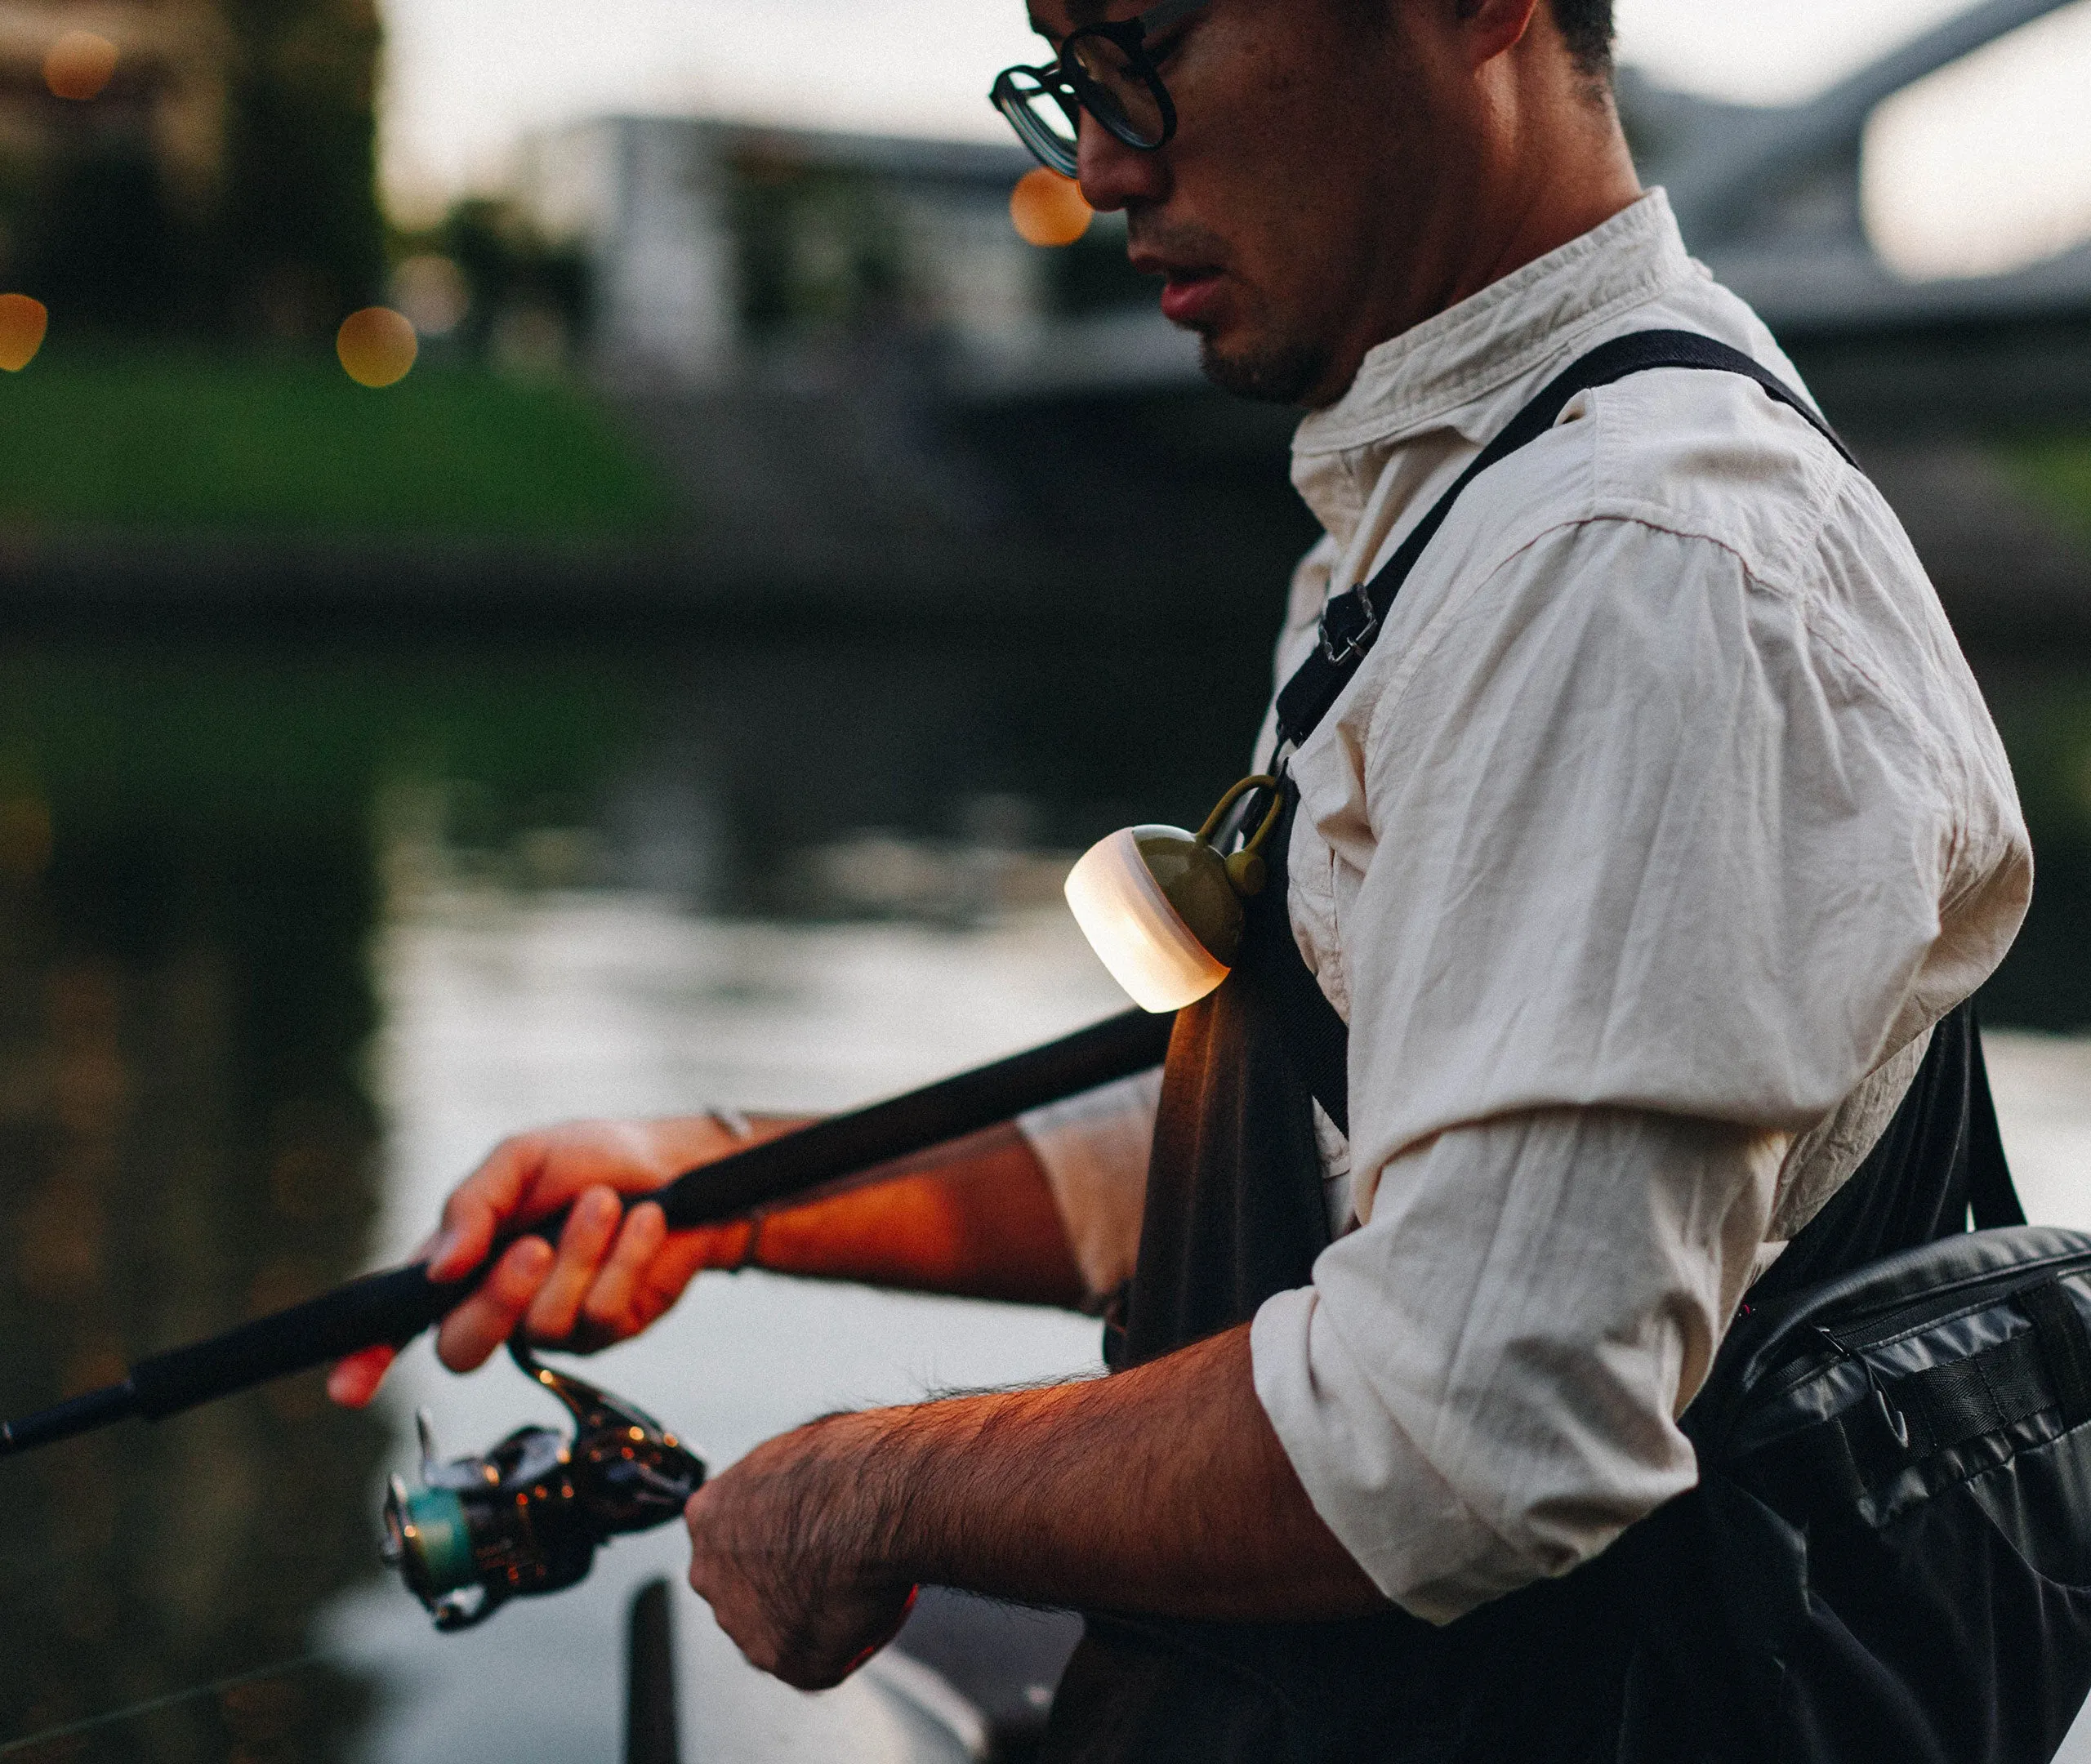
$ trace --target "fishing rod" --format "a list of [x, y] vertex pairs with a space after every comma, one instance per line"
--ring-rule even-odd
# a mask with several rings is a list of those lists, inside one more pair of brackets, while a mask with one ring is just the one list
[[[1108, 967], [1142, 1005], [1060, 1040], [864, 1108], [827, 1118], [686, 1172], [652, 1195], [672, 1232], [740, 1218], [1161, 1063], [1178, 1010], [1210, 994], [1228, 973], [1244, 923], [1242, 901], [1261, 892], [1266, 875], [1260, 849], [1275, 833], [1286, 798], [1282, 778], [1258, 775], [1235, 785], [1197, 833], [1158, 825], [1128, 829], [1099, 844], [1075, 866], [1066, 891], [1077, 920]], [[649, 1530], [677, 1518], [707, 1476], [705, 1463], [673, 1433], [627, 1400], [540, 1363], [518, 1338], [508, 1348], [518, 1368], [561, 1403], [573, 1423], [570, 1437], [535, 1424], [518, 1428], [484, 1453], [441, 1461], [426, 1410], [420, 1416], [420, 1489], [391, 1477], [382, 1511], [383, 1556], [444, 1632], [475, 1626], [511, 1598], [557, 1592], [588, 1574], [595, 1550], [618, 1535]], [[154, 1421], [372, 1347], [403, 1347], [464, 1301], [508, 1245], [528, 1235], [556, 1242], [570, 1208], [497, 1237], [480, 1266], [457, 1281], [435, 1281], [426, 1262], [373, 1274], [210, 1339], [142, 1360], [119, 1382], [0, 1426], [0, 1459], [136, 1417]], [[1232, 854], [1222, 851], [1246, 828], [1224, 831], [1260, 793], [1271, 797], [1260, 829]]]
[[[647, 1198], [661, 1205], [671, 1231], [732, 1220], [1004, 1121], [1019, 1113], [1153, 1067], [1166, 1054], [1172, 1018], [1132, 1009], [1059, 1040], [866, 1107], [827, 1118], [689, 1171]], [[141, 1360], [123, 1380], [0, 1426], [0, 1459], [136, 1417], [154, 1421], [377, 1345], [403, 1346], [467, 1298], [501, 1250], [525, 1234], [556, 1242], [564, 1211], [499, 1240], [479, 1268], [456, 1281], [435, 1281], [425, 1262], [372, 1274], [212, 1339]]]
[[[674, 1521], [706, 1477], [706, 1465], [683, 1441], [634, 1404], [542, 1362], [518, 1339], [508, 1349], [518, 1368], [562, 1404], [573, 1422], [570, 1437], [536, 1424], [518, 1428], [484, 1453], [441, 1461], [427, 1412], [420, 1414], [420, 1487], [392, 1476], [382, 1507], [382, 1555], [445, 1633], [475, 1626], [512, 1598], [555, 1592], [586, 1576], [596, 1550], [613, 1539]], [[830, 1117], [690, 1170], [651, 1196], [677, 1231], [741, 1218], [1160, 1063], [1173, 1018], [1135, 1009], [1045, 1045], [855, 1111]], [[566, 1210], [500, 1237], [479, 1268], [457, 1281], [435, 1282], [425, 1262], [369, 1276], [211, 1339], [140, 1361], [123, 1380], [0, 1427], [0, 1459], [137, 1416], [153, 1421], [375, 1345], [403, 1346], [464, 1300], [507, 1245], [528, 1234], [556, 1241]]]

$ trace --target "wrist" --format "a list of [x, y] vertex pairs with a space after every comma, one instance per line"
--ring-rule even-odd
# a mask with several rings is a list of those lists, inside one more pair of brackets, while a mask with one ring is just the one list
[[929, 1576], [930, 1541], [921, 1535], [925, 1516], [943, 1504], [925, 1480], [931, 1471], [916, 1430], [905, 1423], [920, 1411], [899, 1408], [831, 1415], [810, 1425], [823, 1489], [817, 1506], [830, 1517], [832, 1539], [853, 1558], [855, 1574], [867, 1585], [912, 1584]]
[[702, 1242], [699, 1267], [706, 1271], [730, 1272], [760, 1267], [760, 1219], [751, 1218], [729, 1221], [698, 1228]]

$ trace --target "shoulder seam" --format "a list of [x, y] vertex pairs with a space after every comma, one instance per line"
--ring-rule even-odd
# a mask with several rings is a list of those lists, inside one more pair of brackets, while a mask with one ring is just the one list
[[[1803, 510], [1777, 524], [1786, 543], [1753, 565], [1744, 560], [1754, 576], [1768, 586], [1786, 575], [1781, 564], [1789, 565], [1819, 537], [1843, 479], [1854, 470], [1800, 414], [1781, 405], [1754, 381], [1738, 374], [1710, 376], [1705, 369], [1656, 370], [1635, 380], [1652, 381], [1665, 372], [1696, 374], [1705, 381], [1716, 377], [1729, 382], [1731, 389], [1763, 403], [1773, 420], [1786, 426], [1797, 446], [1791, 453], [1806, 488]], [[1630, 397], [1635, 381], [1624, 381], [1594, 390], [1589, 396], [1597, 427], [1593, 443], [1593, 510], [1603, 507], [1601, 456], [1615, 440], [1621, 408]], [[1630, 509], [1655, 508], [1674, 521], [1679, 512], [1629, 495], [1616, 506]], [[1703, 537], [1726, 546], [1720, 536], [1709, 532]]]

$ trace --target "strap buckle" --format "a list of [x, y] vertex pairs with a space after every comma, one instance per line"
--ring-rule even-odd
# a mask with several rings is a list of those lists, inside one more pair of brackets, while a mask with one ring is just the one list
[[1380, 630], [1380, 617], [1362, 589], [1353, 589], [1327, 602], [1320, 619], [1321, 653], [1331, 665], [1342, 666], [1369, 648]]

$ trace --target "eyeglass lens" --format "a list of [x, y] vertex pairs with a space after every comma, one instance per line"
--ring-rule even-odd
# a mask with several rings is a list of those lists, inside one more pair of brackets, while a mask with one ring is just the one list
[[999, 82], [995, 96], [998, 106], [1032, 153], [1047, 166], [1068, 176], [1074, 175], [1077, 162], [1078, 142], [1075, 122], [1060, 99], [1023, 70], [1013, 70]]
[[1132, 146], [1144, 148], [1159, 147], [1168, 134], [1161, 97], [1155, 81], [1121, 45], [1102, 33], [1077, 33], [1063, 47], [1061, 66], [1085, 105], [1110, 132]]

